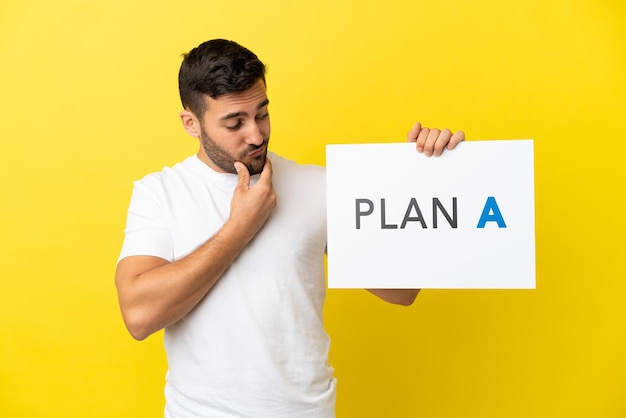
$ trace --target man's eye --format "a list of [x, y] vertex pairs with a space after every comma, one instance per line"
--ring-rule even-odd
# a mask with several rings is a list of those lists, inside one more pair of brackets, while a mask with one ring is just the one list
[[257, 121], [258, 120], [262, 120], [268, 117], [269, 115], [268, 111], [267, 113], [261, 114], [256, 116]]
[[239, 121], [234, 125], [226, 126], [226, 127], [228, 130], [235, 131], [241, 128], [243, 122]]

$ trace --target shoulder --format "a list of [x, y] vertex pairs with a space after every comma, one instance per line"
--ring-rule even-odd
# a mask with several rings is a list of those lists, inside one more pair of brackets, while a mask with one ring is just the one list
[[194, 155], [172, 166], [164, 166], [161, 171], [150, 173], [139, 179], [134, 182], [135, 187], [144, 187], [150, 189], [156, 189], [163, 188], [164, 184], [174, 181], [183, 179], [192, 175], [194, 171]]
[[303, 177], [318, 178], [325, 181], [325, 167], [312, 164], [300, 164], [274, 153], [269, 152], [268, 155], [272, 163], [272, 169], [275, 175], [282, 176], [298, 176]]
[[268, 155], [272, 162], [273, 175], [272, 180], [275, 189], [282, 198], [287, 195], [294, 199], [298, 199], [304, 202], [313, 199], [319, 201], [325, 199], [326, 185], [325, 167], [317, 165], [307, 164], [299, 164], [293, 161], [286, 159], [275, 154]]

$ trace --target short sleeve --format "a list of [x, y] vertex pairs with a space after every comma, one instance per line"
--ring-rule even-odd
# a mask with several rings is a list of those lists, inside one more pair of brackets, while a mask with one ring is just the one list
[[165, 200], [159, 192], [159, 178], [150, 176], [135, 182], [128, 210], [124, 239], [121, 252], [118, 261], [128, 256], [145, 255], [159, 257], [169, 261], [173, 261], [173, 249], [172, 238], [168, 227], [169, 223], [165, 206]]

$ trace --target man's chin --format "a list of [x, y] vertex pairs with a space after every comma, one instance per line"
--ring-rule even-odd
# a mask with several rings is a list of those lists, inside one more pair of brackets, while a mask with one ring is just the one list
[[250, 174], [251, 175], [260, 174], [263, 170], [265, 163], [266, 157], [266, 153], [264, 153], [264, 154], [257, 157], [252, 158], [248, 161], [243, 162], [246, 164], [246, 165]]

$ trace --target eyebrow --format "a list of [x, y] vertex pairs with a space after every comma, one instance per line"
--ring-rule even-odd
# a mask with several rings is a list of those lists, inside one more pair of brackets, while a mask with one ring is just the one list
[[[222, 121], [247, 115], [247, 112], [241, 111], [237, 112], [228, 113], [220, 118]], [[258, 104], [256, 109], [259, 110], [264, 107], [268, 105], [269, 105], [269, 99], [266, 98], [265, 100]]]

